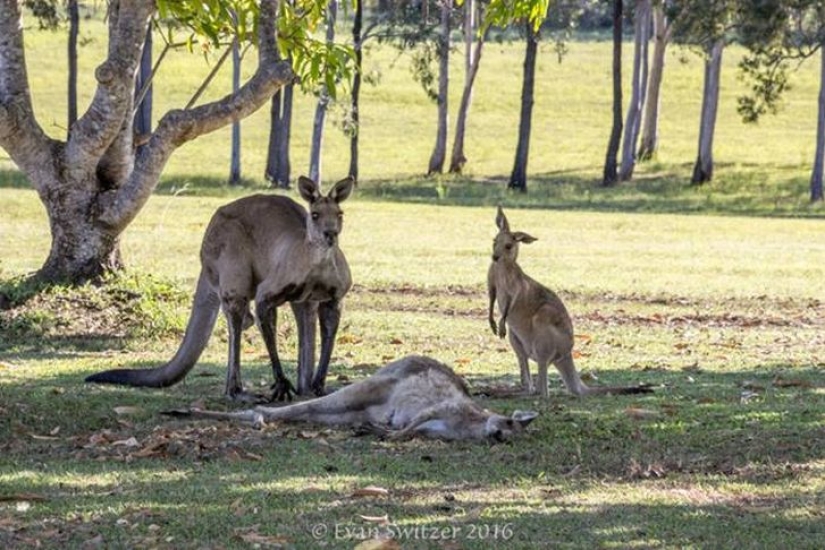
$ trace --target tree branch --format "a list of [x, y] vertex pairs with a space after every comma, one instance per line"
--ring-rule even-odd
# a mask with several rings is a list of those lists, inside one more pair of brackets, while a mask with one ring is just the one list
[[[130, 116], [134, 90], [134, 77], [141, 54], [149, 18], [154, 10], [154, 2], [150, 0], [120, 0], [114, 2], [110, 9], [109, 49], [107, 59], [96, 69], [95, 74], [98, 84], [93, 100], [89, 108], [70, 130], [67, 152], [68, 163], [73, 171], [88, 172], [95, 170], [99, 160], [124, 127], [124, 120]], [[83, 176], [78, 173], [78, 180]]]
[[277, 0], [262, 0], [259, 24], [259, 57], [258, 68], [250, 80], [235, 93], [213, 102], [191, 109], [170, 111], [162, 117], [150, 140], [136, 159], [135, 168], [126, 183], [120, 188], [104, 194], [100, 201], [101, 212], [100, 221], [117, 230], [125, 228], [137, 214], [146, 202], [157, 185], [161, 172], [172, 153], [181, 145], [200, 136], [226, 126], [232, 122], [246, 117], [268, 102], [277, 90], [296, 79], [289, 62], [279, 60], [275, 31], [275, 23], [277, 15]]
[[33, 110], [27, 72], [20, 7], [17, 0], [0, 0], [0, 50], [0, 147], [9, 153], [10, 157], [24, 172], [49, 170], [53, 170], [52, 154], [54, 142], [45, 133], [36, 120]]

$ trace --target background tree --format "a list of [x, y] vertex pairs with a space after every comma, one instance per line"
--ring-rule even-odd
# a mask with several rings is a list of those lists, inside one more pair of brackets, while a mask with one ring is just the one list
[[[335, 86], [329, 86], [322, 84], [317, 92], [318, 100], [316, 105], [310, 150], [309, 173], [310, 180], [321, 182], [321, 159], [325, 119], [332, 96], [335, 92]], [[331, 45], [335, 39], [335, 26], [337, 21], [338, 5], [338, 0], [329, 0], [326, 12], [326, 42]]]
[[635, 152], [641, 125], [641, 121], [645, 100], [648, 72], [648, 48], [650, 40], [651, 14], [651, 0], [636, 0], [634, 14], [634, 59], [631, 84], [631, 96], [627, 112], [627, 117], [624, 127], [624, 139], [622, 145], [622, 156], [619, 177], [621, 181], [631, 180], [635, 166]]
[[660, 0], [652, 5], [652, 16], [654, 45], [647, 85], [647, 91], [644, 106], [644, 111], [640, 142], [637, 158], [642, 161], [653, 158], [658, 148], [658, 126], [661, 98], [660, 99], [661, 86], [663, 81], [666, 49], [671, 37], [671, 26], [665, 11], [664, 1]]
[[447, 137], [449, 118], [448, 114], [449, 92], [449, 65], [450, 43], [450, 24], [453, 7], [453, 0], [439, 0], [440, 6], [440, 20], [438, 40], [436, 49], [439, 67], [438, 76], [436, 141], [429, 161], [427, 174], [442, 173], [446, 157]]
[[523, 67], [523, 76], [520, 113], [517, 145], [514, 164], [508, 184], [508, 188], [523, 192], [527, 192], [527, 168], [532, 121], [532, 112], [534, 103], [535, 71], [538, 49], [539, 33], [532, 24], [527, 23], [525, 27], [526, 43]]
[[623, 0], [613, 0], [612, 29], [613, 42], [612, 71], [612, 126], [606, 154], [602, 183], [604, 187], [614, 185], [619, 181], [618, 174], [618, 153], [623, 129], [622, 112], [622, 48], [623, 26]]

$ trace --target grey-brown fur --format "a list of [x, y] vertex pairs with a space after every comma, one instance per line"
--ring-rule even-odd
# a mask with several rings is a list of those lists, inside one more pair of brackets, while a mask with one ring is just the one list
[[[571, 318], [561, 299], [552, 291], [528, 276], [516, 262], [520, 243], [528, 244], [537, 240], [527, 233], [510, 230], [507, 218], [499, 206], [495, 222], [499, 230], [494, 241], [492, 261], [488, 271], [489, 323], [493, 333], [503, 338], [509, 334], [509, 340], [518, 360], [522, 387], [528, 394], [537, 392], [544, 397], [548, 397], [548, 368], [551, 363], [557, 368], [568, 391], [577, 396], [610, 393], [642, 393], [652, 391], [646, 386], [620, 387], [590, 387], [584, 383], [576, 369], [573, 358], [574, 332]], [[534, 360], [538, 365], [537, 389], [533, 384], [528, 360]], [[494, 313], [496, 302], [500, 313], [500, 320], [496, 322]]]
[[499, 415], [481, 407], [470, 398], [466, 383], [447, 366], [431, 358], [420, 356], [408, 356], [382, 367], [368, 378], [323, 397], [281, 407], [260, 406], [239, 412], [220, 412], [195, 409], [184, 413], [191, 416], [248, 422], [258, 426], [274, 421], [305, 422], [334, 426], [367, 427], [395, 438], [417, 435], [448, 440], [505, 440], [521, 432], [538, 415], [532, 412], [516, 411], [510, 416]]
[[[288, 398], [295, 390], [284, 374], [277, 353], [275, 334], [277, 308], [288, 301], [295, 313], [299, 335], [299, 351], [297, 393], [323, 393], [326, 375], [340, 318], [341, 300], [351, 286], [351, 274], [344, 255], [338, 246], [338, 236], [342, 228], [342, 213], [340, 205], [351, 193], [354, 183], [351, 178], [340, 180], [324, 197], [315, 182], [303, 177], [299, 179], [299, 193], [308, 203], [309, 211], [288, 197], [262, 194], [241, 198], [218, 209], [206, 229], [201, 250], [201, 271], [185, 336], [175, 356], [165, 365], [151, 369], [116, 369], [89, 376], [87, 382], [120, 384], [134, 386], [167, 387], [183, 379], [196, 363], [207, 344], [220, 308], [226, 317], [229, 330], [229, 344], [225, 393], [231, 399], [247, 399], [240, 377], [240, 347], [242, 331], [253, 322], [249, 306], [254, 300], [258, 324], [271, 360], [275, 380], [272, 399]], [[320, 321], [321, 349], [317, 372], [314, 371], [316, 315]]]

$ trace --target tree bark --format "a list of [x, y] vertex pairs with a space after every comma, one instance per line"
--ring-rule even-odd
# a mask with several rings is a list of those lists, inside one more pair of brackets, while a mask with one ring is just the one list
[[691, 180], [692, 184], [699, 185], [712, 180], [713, 174], [713, 141], [718, 108], [722, 59], [725, 43], [724, 39], [719, 38], [710, 46], [705, 63], [705, 69], [699, 140], [699, 149]]
[[649, 160], [654, 157], [658, 149], [658, 126], [660, 107], [660, 95], [664, 69], [666, 48], [670, 39], [670, 28], [665, 13], [663, 4], [659, 3], [653, 7], [654, 48], [644, 108], [644, 119], [640, 147], [637, 155], [639, 160]]
[[622, 156], [619, 180], [626, 181], [631, 180], [635, 166], [635, 154], [637, 141], [641, 124], [641, 115], [644, 104], [647, 74], [647, 66], [650, 20], [650, 0], [637, 0], [635, 14], [635, 32], [634, 59], [631, 94], [625, 125], [624, 140], [622, 146]]
[[[231, 145], [229, 185], [238, 185], [241, 180], [241, 131], [240, 120], [234, 119], [231, 125]], [[237, 94], [240, 88], [241, 66], [240, 45], [236, 39], [232, 44], [232, 89], [234, 94]]]
[[135, 91], [135, 99], [138, 103], [134, 118], [134, 132], [137, 137], [136, 144], [139, 152], [144, 146], [144, 142], [151, 133], [152, 127], [152, 105], [153, 101], [151, 81], [153, 77], [153, 68], [152, 61], [153, 51], [152, 32], [151, 27], [147, 30], [140, 61], [140, 66], [136, 80]]
[[359, 158], [360, 110], [360, 93], [362, 81], [363, 59], [363, 39], [362, 35], [363, 23], [363, 1], [356, 2], [352, 31], [355, 62], [351, 95], [351, 120], [352, 126], [350, 138], [350, 157], [349, 176], [358, 181]]
[[820, 45], [821, 66], [820, 73], [820, 89], [818, 101], [817, 134], [814, 161], [810, 184], [811, 202], [823, 201], [823, 173], [825, 170], [825, 40]]
[[538, 46], [538, 33], [533, 30], [532, 24], [528, 22], [525, 26], [527, 34], [525, 56], [523, 70], [523, 84], [521, 100], [521, 107], [519, 129], [519, 134], [513, 170], [507, 187], [523, 192], [527, 192], [527, 166], [529, 155], [529, 147], [534, 99], [535, 74]]
[[77, 65], [78, 57], [77, 44], [78, 46], [79, 24], [79, 13], [78, 0], [68, 0], [67, 7], [69, 22], [68, 57], [68, 124], [67, 128], [71, 128], [72, 124], [77, 120], [77, 76], [78, 69]]
[[0, 82], [0, 144], [38, 192], [48, 214], [52, 241], [49, 255], [38, 274], [41, 279], [80, 282], [121, 267], [120, 235], [140, 211], [156, 187], [161, 172], [172, 153], [182, 144], [251, 114], [268, 100], [277, 88], [294, 78], [290, 66], [277, 58], [275, 26], [277, 7], [276, 0], [262, 0], [259, 24], [259, 65], [257, 71], [239, 91], [214, 102], [184, 110], [171, 110], [162, 117], [143, 151], [135, 153], [133, 137], [133, 112], [135, 77], [154, 2], [147, 0], [112, 2], [109, 16], [109, 45], [106, 58], [95, 72], [97, 87], [90, 106], [71, 127], [66, 142], [50, 139], [37, 122], [32, 106], [25, 57], [23, 30], [19, 0], [0, 0], [0, 66], [4, 69]]
[[486, 37], [486, 32], [479, 37], [473, 48], [473, 37], [475, 33], [475, 2], [471, 0], [465, 0], [465, 27], [464, 31], [465, 41], [465, 82], [456, 119], [456, 127], [449, 171], [451, 173], [460, 174], [467, 160], [464, 149], [467, 120], [471, 103], [474, 84], [479, 69], [482, 52]]
[[613, 120], [611, 132], [607, 149], [602, 182], [602, 186], [611, 186], [618, 183], [618, 152], [620, 145], [623, 128], [622, 115], [622, 78], [621, 74], [622, 62], [622, 33], [623, 11], [623, 0], [613, 0], [613, 45], [612, 72], [613, 94]]
[[439, 68], [439, 87], [437, 103], [438, 113], [437, 132], [435, 146], [429, 161], [428, 174], [442, 173], [446, 157], [448, 122], [449, 61], [450, 41], [450, 18], [453, 2], [452, 0], [441, 0], [441, 15], [440, 32], [438, 44]]
[[[309, 178], [316, 182], [321, 182], [321, 158], [326, 115], [331, 98], [330, 93], [326, 86], [322, 86], [315, 112], [311, 144], [309, 170]], [[330, 0], [328, 4], [327, 11], [326, 40], [327, 44], [333, 44], [335, 36], [335, 26], [337, 18], [338, 4], [337, 0]]]

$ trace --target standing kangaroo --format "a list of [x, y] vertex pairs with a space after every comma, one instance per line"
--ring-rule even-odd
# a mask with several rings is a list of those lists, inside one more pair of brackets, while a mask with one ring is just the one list
[[195, 409], [165, 413], [175, 416], [191, 416], [248, 422], [259, 428], [267, 421], [291, 421], [315, 423], [332, 426], [366, 427], [393, 438], [401, 438], [414, 435], [449, 440], [485, 439], [503, 441], [520, 432], [538, 415], [534, 412], [514, 411], [511, 416], [503, 416], [482, 408], [470, 398], [466, 382], [445, 365], [431, 358], [420, 356], [409, 356], [384, 366], [368, 378], [323, 397], [281, 407], [258, 407], [238, 412], [221, 412]]
[[[523, 232], [510, 230], [507, 218], [499, 206], [495, 222], [499, 230], [494, 240], [492, 262], [488, 271], [489, 321], [492, 332], [502, 338], [506, 336], [509, 326], [509, 340], [518, 360], [522, 386], [527, 393], [536, 393], [527, 360], [531, 359], [538, 363], [538, 392], [543, 397], [548, 397], [548, 367], [551, 363], [557, 368], [568, 391], [577, 396], [612, 393], [617, 394], [646, 393], [652, 391], [648, 386], [618, 387], [590, 387], [584, 384], [577, 371], [573, 359], [574, 334], [572, 320], [560, 298], [552, 291], [525, 274], [517, 263], [519, 243], [529, 244], [537, 239]], [[494, 307], [497, 300], [501, 318], [497, 324], [494, 318]]]
[[[343, 217], [340, 205], [351, 193], [354, 183], [352, 178], [341, 180], [323, 197], [315, 181], [301, 176], [298, 183], [299, 193], [309, 205], [309, 212], [289, 197], [269, 195], [255, 195], [239, 199], [218, 209], [207, 226], [201, 249], [201, 270], [185, 335], [177, 352], [167, 364], [153, 369], [118, 369], [101, 372], [85, 378], [87, 382], [156, 387], [167, 387], [183, 379], [196, 363], [211, 336], [219, 309], [223, 310], [228, 325], [229, 341], [225, 395], [234, 400], [250, 400], [256, 397], [244, 392], [240, 374], [241, 333], [253, 321], [248, 305], [254, 300], [259, 327], [271, 361], [274, 377], [272, 400], [288, 399], [296, 391], [284, 374], [277, 352], [276, 333], [277, 308], [288, 301], [295, 314], [299, 340], [297, 394], [322, 393], [340, 319], [341, 300], [351, 286], [350, 270], [338, 243]], [[321, 350], [317, 372], [313, 375], [315, 355], [315, 316], [320, 320]]]

